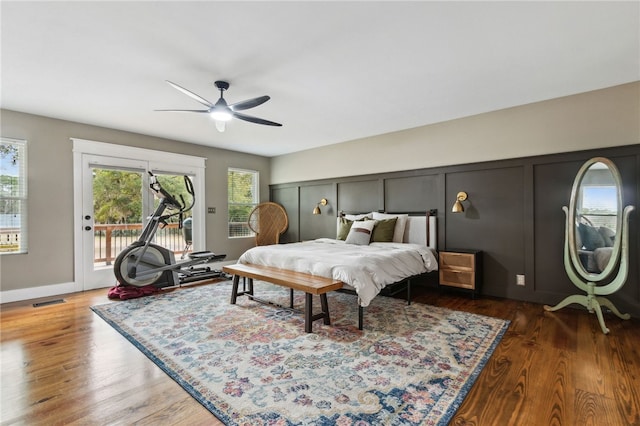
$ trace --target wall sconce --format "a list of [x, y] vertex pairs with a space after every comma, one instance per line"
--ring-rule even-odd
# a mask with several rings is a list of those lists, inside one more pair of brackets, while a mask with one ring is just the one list
[[327, 199], [324, 198], [320, 200], [320, 201], [313, 210], [313, 214], [315, 215], [319, 215], [321, 214], [320, 205], [325, 206], [329, 203], [328, 202]]
[[451, 212], [456, 213], [464, 212], [464, 208], [461, 202], [467, 200], [468, 196], [466, 192], [460, 191], [457, 195], [456, 200], [453, 206]]

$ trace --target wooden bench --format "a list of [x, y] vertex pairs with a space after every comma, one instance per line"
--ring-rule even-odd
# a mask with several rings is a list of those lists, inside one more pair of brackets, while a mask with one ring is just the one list
[[[294, 271], [253, 264], [237, 264], [224, 266], [222, 271], [233, 275], [233, 284], [230, 304], [235, 304], [238, 296], [245, 295], [253, 300], [262, 301], [254, 296], [253, 281], [255, 279], [290, 288], [290, 309], [293, 309], [293, 290], [305, 291], [305, 305], [304, 309], [305, 327], [305, 332], [312, 333], [312, 324], [314, 320], [323, 319], [326, 326], [330, 324], [329, 310], [326, 293], [342, 288], [343, 284], [341, 281]], [[314, 315], [312, 311], [312, 295], [319, 295], [320, 299], [322, 312]], [[248, 278], [248, 288], [240, 292], [238, 290], [240, 277]]]

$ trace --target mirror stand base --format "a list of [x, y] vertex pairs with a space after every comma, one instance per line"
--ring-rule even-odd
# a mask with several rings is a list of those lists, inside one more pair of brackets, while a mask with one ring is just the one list
[[544, 305], [544, 309], [547, 311], [556, 311], [573, 303], [582, 305], [586, 307], [591, 314], [595, 311], [602, 330], [604, 334], [608, 334], [609, 330], [606, 326], [604, 320], [601, 306], [603, 306], [611, 311], [615, 315], [624, 320], [628, 320], [631, 316], [628, 314], [622, 314], [609, 299], [599, 296], [595, 296], [591, 293], [586, 295], [572, 295], [567, 297], [555, 306]]

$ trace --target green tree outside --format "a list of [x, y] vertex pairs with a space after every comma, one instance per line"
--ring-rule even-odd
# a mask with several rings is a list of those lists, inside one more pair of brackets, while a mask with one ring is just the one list
[[257, 203], [255, 189], [256, 191], [256, 182], [257, 174], [254, 172], [250, 172], [239, 170], [229, 170], [228, 175], [228, 202], [229, 224], [229, 236], [232, 237], [252, 235], [252, 233], [247, 224], [249, 215]]
[[[93, 181], [94, 201], [94, 219], [96, 223], [104, 224], [123, 223], [142, 223], [142, 177], [140, 173], [120, 170], [94, 169]], [[180, 193], [183, 197], [187, 206], [191, 204], [192, 196], [187, 193], [183, 176], [177, 175], [157, 175], [160, 185], [180, 202]], [[154, 208], [158, 205], [159, 201], [156, 196], [154, 203]]]

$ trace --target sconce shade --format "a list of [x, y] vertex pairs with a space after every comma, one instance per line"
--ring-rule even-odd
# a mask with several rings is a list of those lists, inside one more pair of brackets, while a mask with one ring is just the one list
[[325, 206], [328, 204], [328, 201], [324, 198], [320, 200], [320, 201], [315, 207], [313, 210], [313, 215], [319, 215], [321, 214], [320, 205]]
[[464, 212], [464, 207], [461, 202], [467, 200], [468, 196], [466, 192], [459, 192], [457, 195], [456, 200], [453, 206], [451, 212], [456, 213]]

